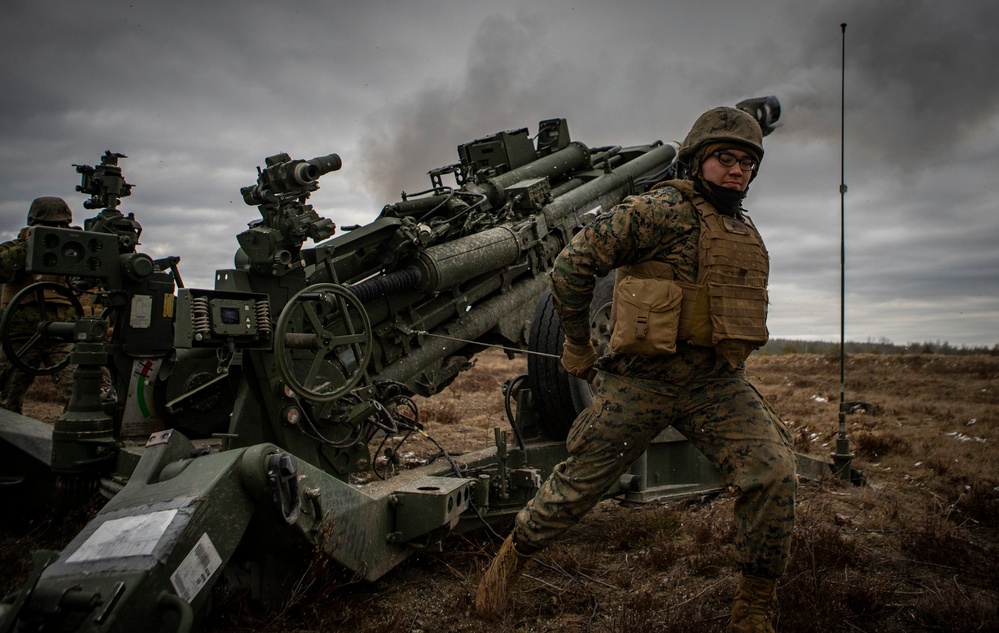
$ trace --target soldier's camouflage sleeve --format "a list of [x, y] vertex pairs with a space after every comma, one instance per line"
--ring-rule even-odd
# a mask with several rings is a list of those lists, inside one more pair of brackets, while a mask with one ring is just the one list
[[26, 265], [27, 251], [27, 241], [20, 238], [0, 244], [0, 283], [6, 283], [12, 281], [18, 273], [24, 270]]
[[567, 339], [580, 344], [589, 340], [589, 311], [596, 275], [605, 274], [620, 266], [653, 259], [669, 260], [668, 254], [680, 247], [699, 226], [692, 206], [684, 201], [678, 192], [671, 187], [664, 187], [642, 195], [630, 196], [612, 209], [599, 215], [588, 225], [576, 234], [556, 258], [550, 278], [556, 309]]

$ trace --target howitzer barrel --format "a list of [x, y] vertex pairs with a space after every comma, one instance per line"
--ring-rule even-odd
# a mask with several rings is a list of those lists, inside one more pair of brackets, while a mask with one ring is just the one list
[[569, 191], [556, 199], [542, 209], [549, 226], [555, 226], [571, 213], [575, 213], [599, 206], [608, 208], [621, 201], [630, 188], [630, 182], [636, 178], [664, 170], [676, 160], [678, 147], [675, 143], [668, 143], [654, 149], [622, 165], [616, 169]]
[[514, 231], [510, 227], [502, 226], [479, 233], [428, 248], [420, 255], [419, 264], [422, 274], [421, 290], [425, 292], [434, 292], [490, 272], [499, 270], [516, 262], [521, 256], [523, 249]]
[[398, 271], [375, 277], [349, 287], [350, 292], [364, 302], [389, 293], [407, 288], [416, 288], [425, 293], [430, 294], [513, 264], [522, 256], [523, 248], [513, 229], [503, 226], [428, 248], [420, 254], [417, 262]]
[[[437, 292], [477, 277], [515, 264], [535, 242], [525, 238], [537, 222], [527, 219], [522, 225], [501, 226], [428, 248], [420, 254], [416, 264], [399, 271], [376, 277], [351, 287], [351, 292], [364, 301], [390, 292], [400, 284], [428, 293]], [[678, 149], [675, 144], [666, 144], [653, 149], [610, 172], [570, 189], [542, 209], [548, 228], [562, 224], [568, 215], [599, 207], [608, 208], [618, 203], [630, 192], [632, 182], [637, 178], [663, 171], [675, 161]], [[588, 150], [580, 144], [575, 143], [561, 151], [490, 180], [494, 184], [506, 183], [510, 185], [543, 173], [553, 174], [564, 168], [577, 169], [579, 160], [585, 161]]]
[[589, 149], [580, 142], [571, 142], [565, 148], [501, 175], [488, 179], [494, 185], [504, 189], [522, 180], [546, 176], [555, 177], [569, 173], [585, 165], [589, 157]]
[[543, 274], [522, 281], [512, 287], [510, 291], [494, 297], [475, 306], [459, 321], [436, 333], [444, 335], [414, 350], [411, 354], [388, 366], [372, 377], [381, 380], [394, 380], [406, 383], [432, 363], [458, 353], [466, 345], [468, 340], [475, 340], [494, 327], [506, 315], [515, 314], [526, 305], [531, 305], [545, 288], [547, 281]]
[[[523, 227], [500, 226], [483, 232], [429, 248], [420, 257], [420, 267], [423, 273], [422, 288], [427, 291], [437, 291], [515, 263], [532, 244], [521, 238]], [[608, 173], [567, 192], [542, 209], [549, 227], [558, 225], [568, 214], [600, 205], [608, 208], [621, 201], [628, 192], [633, 179], [663, 170], [675, 160], [678, 148], [671, 143], [656, 148]], [[521, 169], [527, 169], [536, 164], [532, 163]], [[511, 172], [500, 177], [505, 179]]]
[[569, 173], [586, 165], [589, 159], [589, 149], [580, 142], [571, 142], [565, 148], [527, 164], [500, 175], [488, 178], [480, 186], [483, 192], [489, 199], [491, 204], [496, 205], [501, 204], [505, 195], [505, 191], [508, 187], [524, 180], [546, 177], [552, 180]]

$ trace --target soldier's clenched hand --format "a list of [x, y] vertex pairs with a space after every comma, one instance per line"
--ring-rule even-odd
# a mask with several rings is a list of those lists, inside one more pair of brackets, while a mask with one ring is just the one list
[[596, 362], [598, 357], [592, 345], [588, 340], [586, 343], [576, 343], [566, 340], [563, 346], [563, 351], [561, 359], [562, 366], [571, 374], [585, 380], [590, 381], [595, 377], [596, 372], [593, 366]]

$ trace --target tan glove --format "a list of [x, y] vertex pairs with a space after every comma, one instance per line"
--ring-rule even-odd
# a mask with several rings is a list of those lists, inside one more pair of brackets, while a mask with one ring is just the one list
[[596, 372], [593, 366], [596, 362], [598, 357], [591, 343], [588, 342], [580, 344], [571, 342], [567, 339], [564, 343], [561, 363], [568, 373], [588, 381], [591, 381], [595, 377]]

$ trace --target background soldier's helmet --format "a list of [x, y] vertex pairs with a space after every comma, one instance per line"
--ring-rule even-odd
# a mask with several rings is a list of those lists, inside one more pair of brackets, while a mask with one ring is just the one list
[[756, 153], [758, 161], [762, 160], [763, 152], [762, 139], [763, 135], [760, 125], [753, 116], [739, 109], [730, 107], [717, 107], [706, 112], [697, 119], [680, 147], [678, 155], [679, 161], [689, 165], [691, 159], [695, 157], [699, 149], [708, 143], [731, 142], [739, 144]]
[[56, 197], [41, 197], [34, 200], [31, 204], [27, 218], [27, 225], [35, 225], [43, 222], [56, 224], [61, 223], [70, 223], [72, 220], [72, 211], [63, 199]]

